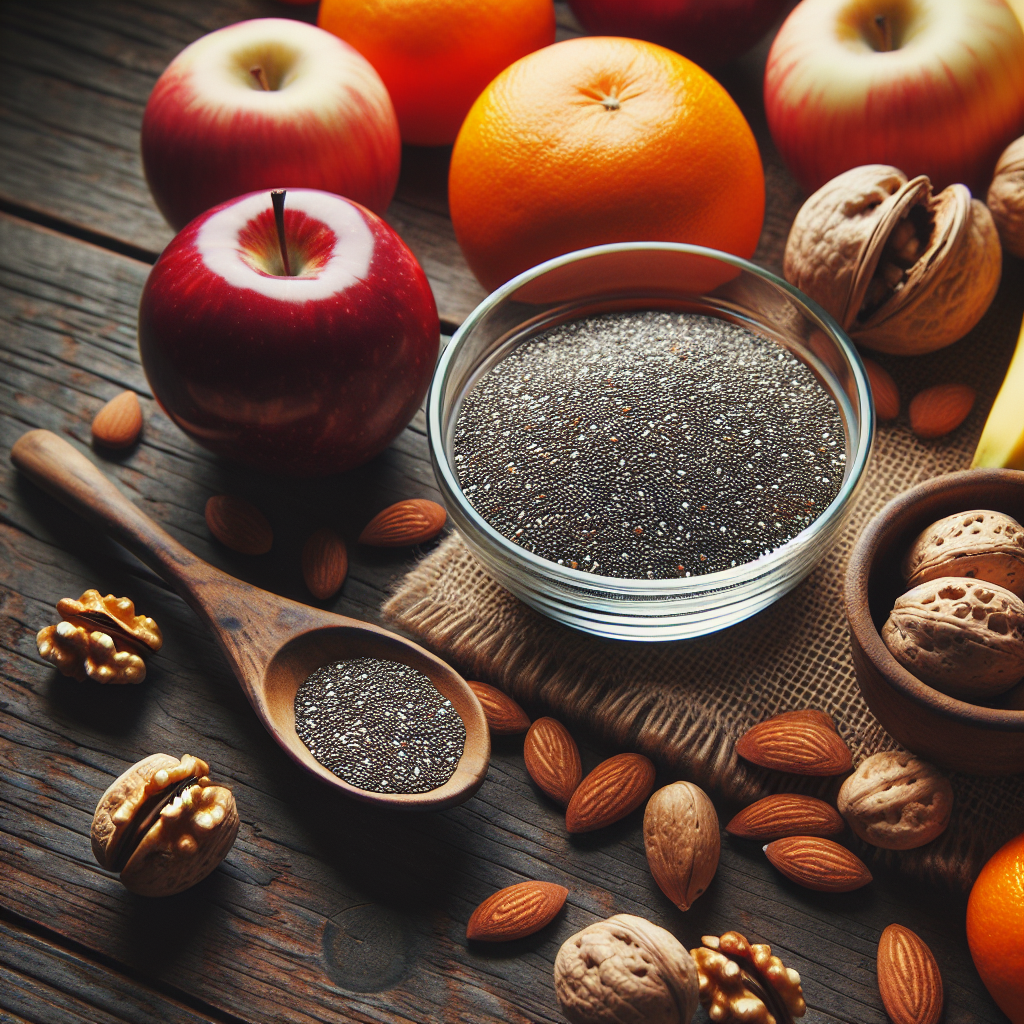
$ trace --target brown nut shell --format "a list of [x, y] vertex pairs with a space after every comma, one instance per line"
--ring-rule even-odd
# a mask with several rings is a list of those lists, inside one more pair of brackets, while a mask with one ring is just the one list
[[590, 926], [565, 941], [557, 955], [554, 968], [555, 991], [562, 1012], [570, 1024], [623, 1024], [627, 1022], [650, 1024], [689, 1024], [697, 1009], [699, 984], [694, 960], [684, 946], [668, 931], [644, 919], [632, 915], [620, 914]]
[[108, 870], [120, 870], [123, 885], [142, 896], [164, 896], [180, 892], [201, 880], [219, 864], [234, 842], [239, 824], [234, 798], [229, 789], [210, 783], [207, 762], [188, 754], [179, 759], [161, 753], [153, 754], [132, 766], [109, 786], [97, 804], [91, 831], [92, 851], [99, 865]]
[[877, 847], [898, 850], [917, 848], [937, 838], [948, 826], [953, 802], [953, 791], [949, 780], [937, 768], [907, 752], [885, 751], [869, 756], [843, 784], [837, 799], [838, 810], [860, 838]]
[[713, 805], [704, 791], [690, 782], [675, 782], [656, 791], [649, 800], [644, 814], [643, 831], [646, 856], [651, 873], [662, 892], [682, 911], [686, 911], [699, 896], [704, 893], [714, 876], [718, 866], [721, 844], [718, 817]]
[[908, 181], [901, 171], [888, 165], [866, 165], [837, 176], [812, 195], [797, 214], [786, 246], [784, 276], [830, 312], [857, 343], [874, 350], [903, 355], [933, 351], [957, 341], [977, 323], [995, 297], [1001, 273], [1001, 246], [990, 211], [958, 183], [933, 196], [929, 179], [923, 175]]
[[999, 158], [987, 196], [987, 203], [1004, 249], [1019, 258], [1024, 258], [1024, 135], [1010, 144]]
[[881, 632], [882, 641], [897, 660], [922, 682], [958, 699], [975, 702], [997, 696], [1016, 684], [1024, 674], [1024, 600], [998, 585], [960, 577], [941, 577], [919, 585], [898, 598]]
[[963, 577], [985, 581], [1002, 587], [1024, 598], [1024, 527], [1013, 518], [1003, 513], [990, 510], [970, 510], [946, 517], [930, 525], [915, 539], [903, 561], [902, 570], [904, 579], [911, 588], [940, 577]]

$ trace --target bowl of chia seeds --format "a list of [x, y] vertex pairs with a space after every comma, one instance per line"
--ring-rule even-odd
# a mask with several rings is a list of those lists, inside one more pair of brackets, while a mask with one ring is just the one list
[[428, 433], [435, 472], [448, 512], [465, 541], [493, 577], [531, 607], [574, 628], [606, 637], [655, 641], [699, 636], [730, 626], [758, 612], [792, 589], [833, 549], [867, 461], [874, 425], [868, 378], [853, 345], [835, 321], [787, 282], [738, 257], [697, 246], [651, 242], [599, 246], [558, 257], [515, 278], [484, 300], [457, 331], [438, 363], [427, 403]]

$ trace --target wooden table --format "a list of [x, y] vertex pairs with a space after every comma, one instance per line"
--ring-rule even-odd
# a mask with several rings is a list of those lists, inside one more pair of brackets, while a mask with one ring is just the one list
[[[137, 561], [17, 476], [4, 454], [0, 466], [0, 1020], [33, 1022], [558, 1021], [551, 969], [560, 942], [585, 925], [616, 912], [639, 913], [671, 929], [688, 945], [731, 927], [768, 943], [802, 974], [811, 1022], [884, 1023], [873, 960], [879, 933], [892, 920], [911, 926], [932, 946], [946, 978], [947, 1022], [1003, 1021], [974, 972], [964, 938], [964, 898], [881, 873], [868, 889], [842, 896], [816, 895], [782, 881], [755, 847], [724, 840], [721, 866], [709, 892], [684, 916], [659, 893], [646, 868], [638, 813], [603, 832], [569, 840], [559, 811], [536, 792], [523, 768], [520, 740], [498, 741], [485, 786], [465, 805], [425, 817], [382, 813], [337, 797], [299, 771], [264, 733], [210, 638], [186, 606]], [[207, 31], [241, 19], [265, 15], [313, 17], [314, 8], [293, 8], [263, 0], [24, 0], [2, 3], [0, 128], [0, 452], [28, 428], [48, 427], [88, 452], [90, 418], [123, 387], [138, 391], [147, 418], [143, 442], [124, 456], [89, 452], [140, 506], [201, 557], [253, 583], [304, 601], [298, 555], [309, 530], [330, 523], [352, 542], [372, 513], [403, 496], [436, 496], [421, 414], [383, 456], [339, 479], [294, 483], [260, 477], [217, 461], [184, 437], [156, 407], [136, 356], [136, 307], [149, 266], [172, 235], [149, 199], [137, 152], [143, 105], [158, 74], [183, 46]], [[93, 863], [87, 834], [97, 797], [127, 766], [153, 751], [202, 755], [235, 792], [243, 825], [223, 867], [194, 889], [163, 901], [134, 897]], [[105, 688], [64, 679], [36, 656], [34, 633], [56, 619], [53, 604], [88, 587], [130, 596], [161, 624], [167, 642], [139, 688]], [[447, 151], [405, 151], [402, 184], [387, 217], [415, 251], [431, 279], [446, 330], [454, 328], [482, 296], [456, 247], [445, 203]], [[533, 938], [492, 948], [467, 946], [464, 926], [474, 905], [498, 888], [531, 877], [561, 882], [571, 890], [566, 911]], [[722, 76], [756, 128], [774, 196], [758, 258], [774, 268], [800, 195], [770, 146], [758, 101], [765, 45]], [[201, 514], [207, 497], [220, 491], [245, 495], [265, 510], [277, 532], [273, 552], [260, 559], [234, 555], [210, 539]], [[350, 577], [331, 608], [373, 621], [389, 587], [418, 552], [371, 552], [352, 544]], [[585, 768], [611, 752], [584, 746]], [[574, 32], [570, 14], [559, 5], [561, 36]]]

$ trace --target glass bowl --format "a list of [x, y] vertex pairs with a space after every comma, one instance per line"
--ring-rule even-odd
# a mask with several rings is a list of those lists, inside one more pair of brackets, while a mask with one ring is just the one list
[[[789, 283], [743, 259], [714, 250], [684, 244], [643, 242], [598, 246], [560, 256], [519, 275], [486, 298], [456, 332], [436, 367], [427, 403], [428, 438], [436, 477], [451, 519], [488, 573], [529, 606], [557, 621], [586, 632], [610, 638], [656, 641], [695, 637], [723, 629], [753, 615], [795, 587], [823, 557], [833, 552], [869, 455], [874, 422], [867, 374], [850, 340], [832, 318]], [[464, 496], [453, 464], [453, 433], [463, 398], [482, 375], [524, 340], [558, 323], [597, 313], [649, 309], [701, 313], [740, 325], [782, 346], [810, 367], [836, 403], [844, 426], [846, 466], [839, 494], [813, 523], [772, 553], [730, 569], [687, 578], [654, 580], [605, 577], [569, 568], [521, 549], [487, 523]]]

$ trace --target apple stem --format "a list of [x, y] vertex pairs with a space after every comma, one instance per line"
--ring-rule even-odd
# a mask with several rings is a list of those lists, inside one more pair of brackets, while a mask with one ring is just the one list
[[272, 190], [271, 195], [274, 211], [279, 244], [285, 275], [292, 276], [287, 249], [284, 220], [284, 206], [286, 194], [286, 189]]
[[250, 68], [250, 74], [264, 91], [270, 91], [270, 86], [263, 68], [259, 64]]
[[884, 15], [877, 15], [874, 19], [875, 23], [881, 42], [881, 52], [889, 52], [893, 49], [892, 26], [890, 19]]

